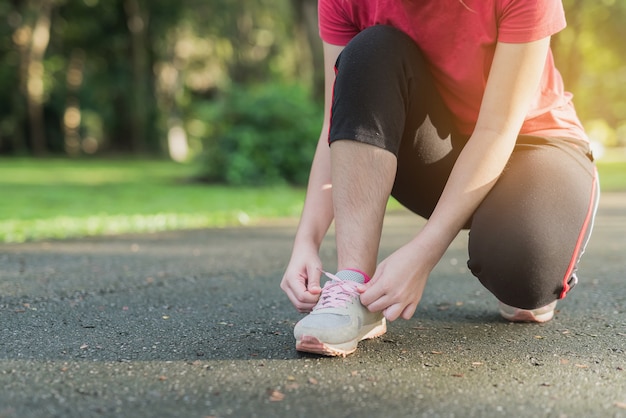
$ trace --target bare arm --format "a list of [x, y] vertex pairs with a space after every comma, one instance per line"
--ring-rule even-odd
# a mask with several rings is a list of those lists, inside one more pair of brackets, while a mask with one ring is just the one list
[[330, 112], [332, 97], [332, 92], [335, 78], [334, 67], [335, 62], [343, 47], [328, 44], [324, 43], [325, 98], [323, 123], [310, 173], [305, 203], [296, 235], [291, 259], [282, 281], [281, 286], [297, 309], [303, 312], [310, 311], [317, 301], [320, 291], [320, 273], [321, 263], [318, 254], [321, 243], [333, 219], [332, 189], [331, 178], [330, 152], [328, 141], [328, 134], [330, 123]]
[[324, 43], [325, 87], [324, 118], [322, 127], [310, 173], [305, 204], [296, 236], [296, 242], [303, 241], [313, 243], [319, 246], [333, 219], [331, 181], [330, 151], [328, 141], [328, 134], [330, 123], [330, 110], [332, 103], [332, 91], [335, 77], [334, 66], [336, 60], [343, 47], [334, 46]]
[[370, 285], [364, 289], [360, 300], [372, 311], [385, 311], [385, 315], [390, 321], [401, 316], [407, 319], [413, 315], [420, 298], [428, 276], [457, 234], [491, 189], [502, 172], [511, 154], [523, 122], [540, 82], [549, 46], [549, 37], [535, 42], [520, 44], [498, 44], [496, 50], [475, 130], [458, 158], [440, 199], [430, 219], [414, 239], [381, 263]]
[[544, 67], [549, 45], [549, 37], [535, 42], [524, 44], [498, 44], [475, 130], [456, 163], [441, 197], [432, 216], [420, 235], [431, 244], [434, 251], [434, 259], [439, 260], [451, 242], [494, 185], [509, 159], [532, 99], [536, 94]]

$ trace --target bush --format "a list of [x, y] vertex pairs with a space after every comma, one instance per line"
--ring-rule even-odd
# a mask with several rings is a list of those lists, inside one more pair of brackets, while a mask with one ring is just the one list
[[211, 115], [211, 132], [204, 140], [204, 151], [202, 159], [204, 173], [203, 178], [213, 182], [220, 182], [233, 185], [267, 185], [285, 183], [299, 185], [306, 183], [322, 120], [322, 110], [301, 87], [271, 84], [246, 88], [236, 87], [231, 90], [216, 104], [217, 108], [212, 111], [205, 111], [204, 115]]

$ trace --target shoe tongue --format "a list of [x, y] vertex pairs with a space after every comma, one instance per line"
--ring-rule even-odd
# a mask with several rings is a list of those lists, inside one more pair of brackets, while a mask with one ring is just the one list
[[360, 273], [356, 271], [352, 270], [341, 270], [335, 274], [335, 276], [342, 280], [347, 281], [352, 281], [360, 284], [364, 284], [365, 280], [365, 277]]

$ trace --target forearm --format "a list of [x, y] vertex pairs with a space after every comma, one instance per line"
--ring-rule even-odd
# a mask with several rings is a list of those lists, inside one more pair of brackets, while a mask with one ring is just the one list
[[343, 47], [330, 44], [323, 42], [324, 58], [325, 88], [324, 120], [311, 169], [304, 206], [297, 232], [294, 245], [294, 250], [302, 246], [313, 246], [318, 250], [334, 218], [332, 195], [331, 170], [330, 148], [328, 142], [328, 134], [330, 126], [330, 117], [335, 76], [334, 65]]
[[431, 268], [439, 260], [451, 242], [494, 185], [509, 160], [524, 119], [540, 81], [550, 41], [548, 37], [534, 42], [523, 44], [498, 44], [475, 129], [455, 164], [442, 195], [430, 219], [416, 239], [421, 248], [428, 252]]
[[297, 232], [295, 242], [295, 246], [302, 245], [314, 245], [318, 249], [333, 220], [332, 186], [331, 179], [330, 152], [326, 137], [327, 127], [324, 125], [317, 147], [310, 174], [304, 206]]
[[499, 134], [492, 132], [483, 132], [477, 131], [468, 142], [458, 159], [451, 173], [445, 188], [436, 207], [429, 220], [411, 244], [418, 246], [420, 251], [426, 251], [431, 268], [439, 261], [450, 244], [489, 192], [504, 169], [513, 149], [516, 138], [514, 134]]

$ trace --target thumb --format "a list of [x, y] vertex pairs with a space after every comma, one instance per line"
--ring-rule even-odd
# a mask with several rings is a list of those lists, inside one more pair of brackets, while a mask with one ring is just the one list
[[359, 293], [362, 294], [366, 292], [373, 284], [373, 280], [369, 280], [368, 282], [363, 284], [359, 284], [356, 288]]
[[367, 284], [359, 284], [356, 288], [359, 293], [362, 294], [367, 291], [367, 290], [369, 287], [369, 283], [365, 283]]
[[376, 270], [376, 271], [372, 277], [367, 280], [367, 282], [363, 284], [359, 284], [356, 289], [361, 294], [363, 294], [375, 284], [380, 274], [379, 270]]
[[315, 294], [321, 293], [320, 280], [321, 276], [321, 272], [320, 268], [314, 267], [307, 267], [307, 289], [310, 293]]

